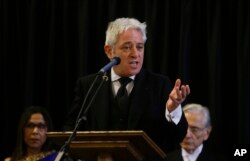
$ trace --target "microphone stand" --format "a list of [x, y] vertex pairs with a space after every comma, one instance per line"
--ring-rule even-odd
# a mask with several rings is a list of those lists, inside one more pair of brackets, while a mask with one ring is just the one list
[[59, 152], [58, 153], [57, 158], [56, 156], [55, 161], [61, 161], [62, 157], [68, 152], [70, 143], [74, 140], [75, 137], [80, 125], [82, 121], [83, 120], [87, 121], [87, 116], [86, 116], [89, 109], [93, 101], [96, 96], [96, 95], [102, 86], [104, 82], [104, 81], [108, 81], [108, 75], [107, 77], [105, 72], [103, 76], [102, 75], [102, 80], [95, 92], [89, 103], [85, 109], [82, 118], [81, 116], [83, 109], [84, 108], [88, 97], [89, 97], [90, 91], [92, 91], [92, 89], [97, 80], [101, 73], [98, 73], [95, 78], [90, 87], [83, 102], [79, 113], [76, 121], [75, 128], [74, 128], [72, 133], [69, 137], [67, 141], [65, 143], [61, 148]]

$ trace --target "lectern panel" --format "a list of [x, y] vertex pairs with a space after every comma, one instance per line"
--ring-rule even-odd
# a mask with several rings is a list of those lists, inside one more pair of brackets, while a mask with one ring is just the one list
[[[145, 132], [141, 131], [79, 131], [73, 140], [70, 145], [69, 152], [70, 156], [84, 160], [89, 161], [97, 161], [99, 157], [107, 156], [112, 158], [114, 161], [118, 160], [119, 161], [140, 161], [144, 158], [165, 158], [166, 154], [151, 140]], [[68, 139], [73, 132], [49, 132], [48, 136], [56, 145], [62, 146]]]

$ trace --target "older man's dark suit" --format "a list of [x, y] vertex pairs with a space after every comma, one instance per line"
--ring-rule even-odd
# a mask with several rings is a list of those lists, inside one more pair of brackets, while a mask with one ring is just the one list
[[[208, 148], [208, 147], [204, 145], [203, 148], [196, 161], [228, 161], [228, 159], [222, 154], [217, 151], [209, 149]], [[174, 151], [173, 151], [169, 153], [167, 153], [166, 161], [183, 161], [182, 155], [181, 153], [181, 149], [179, 149]]]
[[[154, 74], [143, 69], [136, 77], [134, 83], [134, 87], [130, 96], [130, 108], [128, 120], [125, 130], [144, 130], [162, 149], [167, 151], [173, 149], [175, 145], [178, 145], [185, 135], [187, 130], [187, 123], [183, 114], [181, 120], [177, 126], [173, 123], [167, 121], [165, 117], [165, 110], [166, 102], [173, 87], [167, 77], [162, 75]], [[119, 119], [113, 109], [114, 103], [114, 97], [111, 89], [110, 72], [106, 75], [109, 77], [108, 81], [104, 82], [97, 94], [87, 113], [87, 121], [82, 124], [80, 130], [118, 130], [115, 125], [115, 124]], [[69, 113], [68, 120], [64, 126], [64, 130], [72, 130], [84, 98], [96, 75], [96, 74], [79, 78], [75, 90], [76, 93], [71, 110]], [[100, 76], [93, 89], [87, 102], [93, 97], [93, 94], [102, 80]]]

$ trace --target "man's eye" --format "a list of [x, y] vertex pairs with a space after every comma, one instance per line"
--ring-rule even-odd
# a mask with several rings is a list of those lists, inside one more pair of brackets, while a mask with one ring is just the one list
[[124, 45], [123, 50], [128, 50], [132, 47], [128, 46], [125, 46]]
[[140, 51], [144, 49], [144, 46], [137, 46], [137, 50], [141, 50]]
[[200, 130], [197, 128], [192, 128], [192, 131], [196, 132]]

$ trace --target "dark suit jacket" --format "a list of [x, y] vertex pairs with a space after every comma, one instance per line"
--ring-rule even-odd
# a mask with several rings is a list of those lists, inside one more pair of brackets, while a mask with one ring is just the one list
[[[166, 102], [172, 89], [172, 86], [168, 77], [142, 70], [135, 78], [134, 83], [134, 87], [131, 94], [130, 110], [128, 119], [127, 130], [143, 130], [164, 150], [168, 150], [173, 149], [175, 145], [178, 145], [185, 135], [187, 130], [187, 122], [183, 114], [179, 125], [167, 121], [165, 117], [165, 110]], [[113, 124], [111, 116], [111, 110], [113, 94], [111, 89], [110, 72], [106, 75], [109, 77], [108, 81], [104, 81], [103, 85], [97, 93], [87, 113], [87, 121], [83, 122], [79, 130], [114, 130], [111, 125]], [[75, 90], [75, 98], [66, 123], [65, 122], [64, 130], [72, 130], [75, 124], [75, 121], [82, 105], [83, 100], [86, 96], [86, 93], [96, 77], [96, 73], [88, 76], [82, 77], [78, 80]], [[97, 81], [90, 93], [90, 97], [86, 102], [88, 103], [93, 96], [95, 91], [97, 91], [98, 85], [101, 84], [102, 78], [98, 77]]]
[[[221, 154], [217, 151], [211, 150], [209, 149], [204, 145], [202, 150], [196, 161], [228, 161], [226, 157], [222, 154]], [[181, 153], [181, 149], [179, 149], [174, 151], [173, 151], [169, 153], [167, 153], [166, 161], [183, 161], [182, 155]]]

